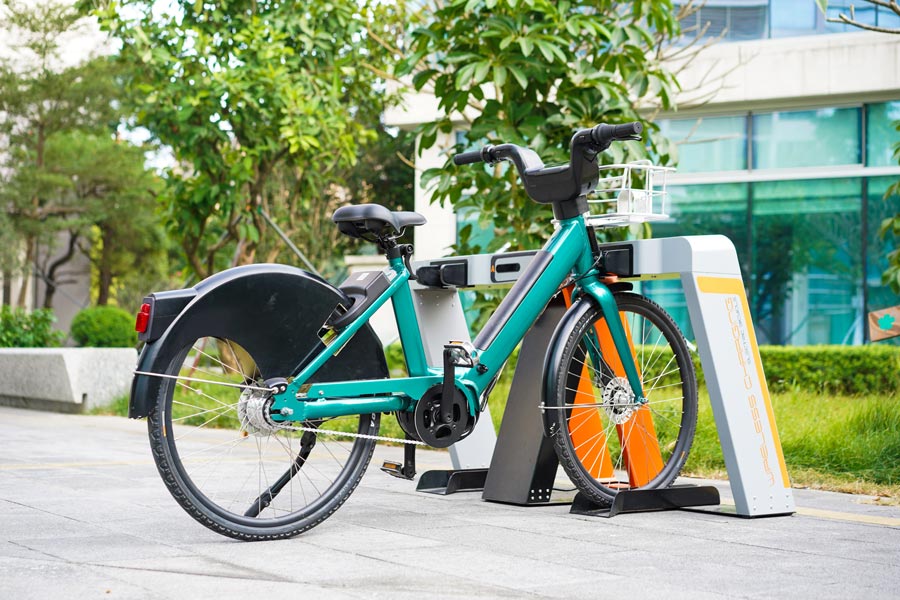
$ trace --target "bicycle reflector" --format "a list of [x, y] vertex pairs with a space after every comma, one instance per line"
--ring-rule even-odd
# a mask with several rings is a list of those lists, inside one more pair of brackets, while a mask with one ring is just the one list
[[135, 330], [140, 333], [146, 333], [149, 324], [151, 307], [149, 303], [145, 303], [141, 305], [139, 312], [136, 314]]

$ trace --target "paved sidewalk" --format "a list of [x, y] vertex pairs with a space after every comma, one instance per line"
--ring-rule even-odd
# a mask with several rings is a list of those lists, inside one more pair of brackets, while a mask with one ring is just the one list
[[[900, 596], [900, 508], [865, 504], [865, 497], [797, 489], [798, 515], [754, 520], [684, 511], [622, 515], [611, 519], [570, 516], [565, 506], [524, 508], [483, 502], [476, 492], [444, 497], [415, 493], [414, 484], [389, 477], [372, 466], [350, 501], [325, 523], [295, 539], [266, 543], [240, 543], [214, 534], [188, 517], [165, 490], [150, 456], [145, 423], [118, 418], [52, 414], [0, 407], [0, 599], [157, 598], [273, 599], [278, 598], [598, 598], [622, 595], [629, 597], [718, 598], [728, 597], [879, 598]], [[420, 470], [450, 467], [447, 453], [420, 452]], [[379, 448], [376, 459], [401, 456], [399, 448]]]

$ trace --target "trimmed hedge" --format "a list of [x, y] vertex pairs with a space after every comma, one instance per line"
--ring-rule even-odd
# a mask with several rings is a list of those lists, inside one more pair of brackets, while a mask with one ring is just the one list
[[[847, 346], [761, 346], [760, 353], [769, 389], [774, 393], [794, 390], [821, 393], [848, 395], [881, 394], [887, 395], [900, 394], [900, 346], [879, 345]], [[396, 343], [386, 348], [387, 360], [393, 377], [405, 376], [405, 365], [400, 344]], [[699, 385], [706, 385], [697, 353], [692, 354]], [[506, 369], [503, 377], [511, 381], [513, 369]], [[510, 360], [510, 365], [515, 366], [518, 348]]]
[[134, 317], [129, 313], [119, 308], [108, 306], [100, 306], [82, 310], [73, 319], [71, 327], [71, 335], [79, 346], [88, 347], [134, 347], [137, 342], [137, 335], [134, 329]]
[[766, 346], [759, 348], [770, 391], [780, 391], [793, 389], [840, 394], [892, 394], [900, 392], [900, 347], [883, 345], [867, 345], [863, 346], [806, 346], [800, 347]]

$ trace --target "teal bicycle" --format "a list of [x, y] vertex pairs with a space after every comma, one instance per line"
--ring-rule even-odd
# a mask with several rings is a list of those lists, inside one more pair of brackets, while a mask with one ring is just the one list
[[[458, 282], [446, 267], [421, 267], [414, 275], [410, 263], [412, 247], [397, 241], [405, 229], [426, 223], [414, 212], [394, 212], [375, 204], [341, 207], [332, 218], [343, 233], [375, 243], [388, 259], [389, 268], [353, 275], [338, 288], [304, 271], [281, 265], [253, 265], [226, 270], [189, 289], [149, 294], [138, 315], [137, 328], [144, 345], [133, 383], [129, 417], [147, 417], [152, 452], [160, 474], [175, 499], [200, 523], [222, 534], [244, 540], [278, 539], [298, 534], [327, 519], [355, 490], [380, 440], [444, 448], [466, 437], [474, 428], [501, 369], [551, 299], [563, 291], [571, 303], [548, 348], [544, 367], [543, 420], [565, 471], [579, 489], [594, 501], [608, 503], [620, 490], [670, 486], [684, 464], [693, 438], [697, 411], [697, 384], [687, 344], [671, 318], [657, 304], [632, 292], [630, 283], [612, 282], [593, 228], [586, 219], [587, 197], [599, 184], [597, 155], [616, 140], [639, 139], [641, 123], [583, 129], [572, 137], [570, 164], [546, 168], [534, 151], [508, 143], [454, 156], [455, 164], [513, 162], [532, 200], [552, 206], [556, 228], [471, 344], [447, 340], [441, 365], [427, 364], [409, 283], [446, 287]], [[391, 299], [409, 376], [391, 379], [380, 342], [367, 320]], [[378, 436], [381, 415], [394, 415], [407, 436], [397, 439]]]

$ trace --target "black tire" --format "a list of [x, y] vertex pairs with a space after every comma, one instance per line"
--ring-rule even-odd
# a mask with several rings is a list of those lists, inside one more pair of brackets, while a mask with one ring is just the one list
[[[371, 459], [375, 440], [297, 431], [295, 427], [280, 427], [270, 423], [260, 426], [265, 392], [184, 380], [165, 379], [156, 406], [147, 419], [153, 457], [164, 482], [176, 501], [197, 521], [220, 534], [246, 541], [270, 540], [290, 537], [316, 526], [337, 510], [354, 491]], [[264, 387], [252, 357], [233, 342], [213, 338], [203, 338], [181, 353], [167, 371], [170, 375]], [[380, 414], [343, 417], [312, 423], [297, 424], [324, 430], [350, 431], [366, 435], [378, 435]], [[282, 475], [289, 473], [304, 443], [308, 446], [315, 441], [303, 464], [267, 507], [258, 501]], [[260, 509], [258, 516], [244, 516]]]
[[[562, 342], [564, 346], [554, 372], [547, 374], [553, 378], [545, 399], [547, 421], [560, 462], [576, 487], [594, 502], [608, 505], [622, 489], [650, 489], [670, 486], [684, 466], [694, 437], [697, 415], [697, 381], [687, 344], [671, 317], [653, 301], [633, 293], [617, 293], [615, 297], [620, 313], [634, 343], [635, 355], [647, 403], [641, 406], [636, 404], [625, 379], [621, 366], [615, 364], [616, 357], [601, 356], [598, 332], [603, 330], [605, 321], [599, 308], [593, 305], [576, 323]], [[651, 441], [654, 436], [658, 440], [659, 454], [655, 454]], [[581, 373], [589, 373], [590, 377], [582, 382]], [[628, 448], [632, 449], [633, 458], [627, 459]], [[577, 409], [578, 404], [592, 405]]]

